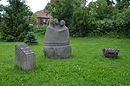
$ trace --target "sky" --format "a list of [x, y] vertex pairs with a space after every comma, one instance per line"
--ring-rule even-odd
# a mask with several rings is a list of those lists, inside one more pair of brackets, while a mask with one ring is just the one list
[[[35, 12], [41, 10], [43, 10], [47, 4], [50, 0], [26, 0], [26, 4], [30, 7], [31, 11]], [[5, 1], [7, 0], [1, 0], [0, 3], [5, 5], [9, 4]]]
[[27, 5], [29, 5], [32, 11], [35, 12], [41, 10], [43, 10], [47, 4], [50, 0], [27, 0]]
[[[41, 10], [43, 10], [49, 1], [50, 3], [50, 0], [25, 0], [28, 2], [26, 4], [30, 7], [31, 11], [35, 12]], [[7, 5], [9, 3], [5, 2], [8, 0], [1, 0], [0, 3], [0, 4]], [[92, 1], [92, 0], [87, 0], [89, 1], [88, 2]], [[95, 1], [97, 0], [93, 0], [93, 1]]]

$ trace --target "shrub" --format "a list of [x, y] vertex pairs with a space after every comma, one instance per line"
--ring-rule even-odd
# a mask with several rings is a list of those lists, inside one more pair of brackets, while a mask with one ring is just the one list
[[113, 32], [109, 32], [105, 34], [107, 35], [105, 36], [112, 38], [119, 38], [117, 39], [121, 38], [125, 38], [124, 34], [122, 33]]
[[34, 28], [34, 32], [36, 32], [40, 33], [45, 34], [47, 26], [48, 25], [43, 25], [45, 26], [34, 26], [35, 30]]
[[111, 37], [113, 37], [116, 38], [114, 37], [118, 38], [126, 36], [125, 35], [125, 27], [126, 29], [125, 21], [122, 19], [112, 20], [114, 19], [103, 19], [105, 20], [98, 21], [97, 25], [97, 29], [95, 30], [100, 29], [100, 34]]
[[25, 40], [23, 41], [27, 44], [32, 45], [37, 44], [34, 32], [28, 32], [28, 35], [27, 33]]
[[103, 36], [104, 33], [103, 32], [100, 28], [98, 28], [89, 33], [88, 34], [89, 37], [98, 37]]

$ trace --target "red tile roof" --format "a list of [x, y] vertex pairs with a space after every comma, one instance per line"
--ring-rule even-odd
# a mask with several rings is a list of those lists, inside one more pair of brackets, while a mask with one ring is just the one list
[[51, 18], [51, 16], [50, 16], [45, 12], [43, 10], [35, 12], [36, 17], [43, 18]]

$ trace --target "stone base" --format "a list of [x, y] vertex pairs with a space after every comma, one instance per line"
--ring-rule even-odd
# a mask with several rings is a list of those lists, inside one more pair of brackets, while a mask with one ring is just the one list
[[33, 69], [36, 65], [36, 60], [35, 53], [25, 44], [18, 44], [16, 45], [15, 46], [15, 57], [16, 65], [17, 65], [22, 68], [22, 69], [27, 70]]
[[58, 58], [62, 59], [70, 57], [71, 53], [71, 49], [70, 45], [65, 45], [67, 46], [44, 46], [44, 55], [49, 58]]

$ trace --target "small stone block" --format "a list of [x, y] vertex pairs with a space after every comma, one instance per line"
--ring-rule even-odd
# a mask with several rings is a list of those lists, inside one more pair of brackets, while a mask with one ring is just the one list
[[32, 50], [26, 45], [28, 44], [18, 44], [16, 45], [15, 46], [15, 58], [16, 64], [20, 67], [25, 70], [29, 70], [34, 68], [36, 65], [36, 59], [34, 51], [33, 53]]

